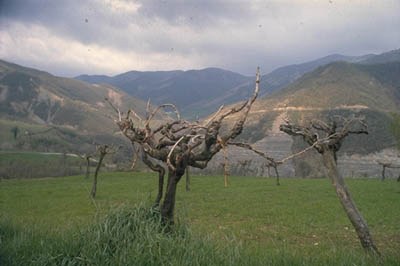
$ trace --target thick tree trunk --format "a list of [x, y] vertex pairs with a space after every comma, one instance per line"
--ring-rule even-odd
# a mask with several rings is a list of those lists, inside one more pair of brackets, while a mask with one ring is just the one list
[[190, 191], [190, 178], [189, 167], [187, 167], [186, 170], [186, 183], [185, 185], [186, 191]]
[[327, 174], [336, 190], [337, 195], [342, 205], [358, 236], [362, 246], [366, 251], [371, 252], [375, 254], [380, 255], [379, 251], [375, 245], [371, 236], [366, 222], [357, 208], [351, 197], [350, 193], [345, 185], [344, 180], [338, 170], [334, 151], [327, 150], [322, 153], [323, 158], [323, 162], [327, 170]]
[[100, 169], [102, 162], [105, 156], [105, 155], [101, 154], [97, 165], [96, 168], [93, 181], [91, 193], [91, 197], [94, 198], [95, 198], [97, 190], [97, 181], [98, 173]]
[[158, 193], [155, 202], [155, 207], [159, 208], [161, 200], [163, 192], [164, 180], [165, 171], [164, 168], [161, 167], [157, 170], [159, 174], [158, 191]]
[[173, 171], [169, 170], [168, 175], [168, 184], [166, 192], [163, 203], [161, 209], [161, 214], [162, 220], [165, 225], [172, 225], [174, 222], [174, 214], [175, 200], [177, 185], [184, 173], [184, 171]]
[[381, 181], [384, 181], [385, 179], [385, 174], [386, 166], [384, 165], [382, 165], [382, 176]]
[[158, 193], [155, 201], [154, 207], [159, 207], [163, 192], [164, 180], [165, 170], [161, 165], [153, 163], [147, 156], [147, 155], [143, 149], [142, 148], [141, 154], [142, 152], [142, 161], [151, 169], [159, 173]]

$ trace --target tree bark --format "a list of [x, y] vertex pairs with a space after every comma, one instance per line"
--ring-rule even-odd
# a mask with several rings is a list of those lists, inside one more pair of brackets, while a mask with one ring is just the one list
[[227, 154], [227, 150], [226, 145], [224, 148], [223, 146], [224, 160], [224, 187], [228, 187], [228, 182], [229, 170]]
[[335, 152], [330, 150], [325, 150], [322, 154], [324, 164], [327, 170], [327, 174], [336, 190], [336, 193], [342, 205], [358, 236], [362, 246], [366, 251], [371, 252], [375, 254], [380, 255], [379, 251], [375, 245], [371, 236], [366, 222], [357, 208], [351, 197], [350, 193], [345, 185], [344, 179], [338, 171], [336, 159]]
[[279, 173], [276, 166], [274, 168], [276, 176], [276, 185], [279, 186], [280, 184], [280, 180]]
[[86, 157], [86, 169], [85, 178], [88, 179], [90, 174], [90, 157]]
[[142, 160], [150, 169], [159, 173], [158, 193], [154, 204], [154, 207], [159, 207], [163, 192], [164, 180], [165, 170], [160, 164], [156, 164], [151, 161], [148, 157], [144, 150], [142, 149], [141, 153], [142, 155]]
[[382, 165], [382, 176], [381, 181], [384, 181], [385, 179], [385, 174], [386, 166], [384, 165]]
[[186, 170], [186, 183], [185, 185], [186, 191], [190, 191], [190, 178], [189, 167], [187, 167]]
[[105, 156], [105, 154], [101, 153], [100, 156], [95, 172], [92, 186], [91, 195], [92, 198], [95, 198], [97, 190], [97, 181], [98, 173], [100, 169], [102, 162]]
[[168, 184], [166, 192], [163, 203], [161, 208], [161, 212], [162, 222], [166, 225], [172, 225], [174, 222], [174, 214], [175, 200], [177, 185], [184, 173], [184, 171], [173, 171], [170, 169], [168, 173]]

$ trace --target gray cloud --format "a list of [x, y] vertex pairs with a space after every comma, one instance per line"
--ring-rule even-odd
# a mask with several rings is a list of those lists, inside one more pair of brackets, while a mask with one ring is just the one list
[[400, 0], [371, 1], [350, 1], [340, 0], [322, 1], [290, 0], [257, 1], [223, 0], [185, 1], [151, 0], [135, 1], [113, 0], [77, 0], [63, 1], [41, 0], [0, 0], [0, 58], [37, 67], [61, 75], [74, 75], [82, 73], [97, 73], [114, 74], [134, 69], [141, 70], [200, 68], [211, 66], [221, 67], [251, 75], [258, 64], [267, 72], [279, 66], [310, 60], [333, 53], [342, 53], [352, 55], [385, 51], [398, 48], [400, 43], [400, 15]]

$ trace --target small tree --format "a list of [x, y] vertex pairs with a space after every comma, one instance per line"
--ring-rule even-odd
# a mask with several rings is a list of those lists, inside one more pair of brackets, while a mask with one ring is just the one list
[[[388, 162], [378, 161], [378, 164], [382, 166], [381, 182], [382, 181], [384, 181], [386, 176], [385, 177], [386, 172], [386, 168], [399, 169], [400, 169], [400, 166], [395, 164], [391, 162]], [[397, 179], [397, 181], [400, 181], [400, 173], [399, 176]]]
[[[86, 153], [82, 155], [78, 154], [79, 157], [85, 162], [86, 166], [85, 174], [85, 178], [88, 179], [90, 175], [90, 161], [93, 156], [93, 154], [86, 154]], [[82, 164], [80, 167], [81, 168]]]
[[[278, 161], [264, 153], [264, 152], [258, 150], [251, 145], [246, 143], [236, 142], [228, 142], [229, 145], [232, 145], [240, 147], [252, 151], [265, 159], [264, 165], [268, 168], [268, 175], [270, 175], [270, 170], [271, 166], [274, 169], [276, 177], [276, 185], [280, 186], [279, 174], [278, 169], [278, 165], [282, 164], [285, 161], [289, 159], [287, 158], [286, 158], [280, 161]], [[246, 160], [244, 161], [239, 161], [239, 163], [243, 166], [241, 167], [245, 167], [250, 164], [251, 164], [251, 160]]]
[[14, 140], [17, 140], [18, 135], [20, 131], [18, 126], [13, 126], [15, 127], [11, 128], [11, 132], [13, 136]]
[[349, 118], [337, 117], [332, 118], [329, 123], [318, 120], [313, 120], [306, 126], [291, 124], [288, 120], [287, 123], [280, 126], [280, 130], [292, 136], [300, 136], [313, 148], [322, 155], [322, 159], [327, 172], [327, 174], [336, 190], [337, 195], [349, 219], [354, 227], [362, 246], [365, 250], [380, 255], [379, 251], [374, 243], [366, 222], [357, 208], [353, 200], [342, 176], [338, 170], [337, 163], [337, 154], [345, 138], [351, 134], [368, 134], [366, 125], [363, 119], [354, 117]]
[[103, 160], [107, 154], [111, 154], [116, 152], [117, 150], [115, 147], [104, 144], [102, 145], [98, 145], [96, 146], [96, 150], [99, 155], [99, 159], [95, 170], [94, 177], [92, 185], [91, 193], [90, 194], [92, 198], [95, 198], [97, 191], [97, 184], [98, 174], [102, 164]]
[[[138, 116], [133, 110], [129, 110], [124, 116], [119, 110], [113, 106], [114, 110], [119, 114], [116, 123], [123, 134], [133, 144], [141, 146], [142, 160], [147, 166], [159, 173], [159, 188], [156, 200], [156, 205], [160, 206], [162, 221], [167, 224], [172, 224], [174, 220], [174, 210], [177, 184], [189, 166], [197, 168], [204, 169], [212, 158], [216, 154], [227, 145], [227, 142], [237, 137], [242, 131], [247, 117], [251, 107], [258, 96], [259, 86], [259, 69], [257, 69], [256, 80], [256, 84], [253, 95], [245, 102], [226, 111], [221, 107], [215, 115], [202, 123], [196, 122], [192, 123], [188, 121], [181, 119], [176, 107], [171, 104], [164, 104], [151, 111], [148, 103], [147, 116], [143, 123], [143, 126], [136, 125], [130, 115]], [[176, 114], [176, 119], [163, 123], [157, 127], [153, 128], [149, 124], [158, 111], [163, 108], [172, 108]], [[227, 117], [234, 117], [235, 121], [233, 127], [226, 131], [222, 130], [222, 124]], [[168, 176], [167, 187], [162, 204], [160, 203], [162, 197], [164, 173], [168, 171]]]

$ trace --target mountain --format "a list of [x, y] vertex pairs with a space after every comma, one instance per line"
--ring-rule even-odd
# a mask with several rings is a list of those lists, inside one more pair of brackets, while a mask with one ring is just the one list
[[378, 55], [374, 55], [369, 57], [364, 60], [361, 61], [362, 64], [378, 64], [392, 62], [399, 62], [400, 60], [400, 49], [396, 49], [398, 50], [394, 50], [382, 53]]
[[[185, 117], [192, 117], [201, 116], [211, 113], [221, 105], [225, 103], [226, 95], [237, 86], [253, 79], [230, 71], [216, 68], [207, 68], [202, 70], [176, 71], [166, 71], [146, 72], [132, 71], [112, 77], [102, 76], [93, 76], [83, 75], [76, 77], [76, 79], [98, 84], [110, 84], [123, 90], [133, 96], [145, 100], [149, 99], [156, 104], [171, 103], [175, 104]], [[241, 100], [238, 95], [233, 99], [229, 99], [228, 103]]]
[[334, 54], [330, 55], [311, 61], [299, 64], [290, 65], [278, 68], [270, 73], [262, 76], [261, 88], [265, 88], [265, 92], [260, 93], [263, 94], [268, 94], [270, 93], [286, 87], [293, 82], [305, 74], [314, 70], [321, 66], [323, 66], [335, 62], [344, 61], [342, 62], [365, 64], [374, 64], [394, 62], [400, 62], [400, 49], [385, 52], [377, 55], [373, 54], [369, 54], [360, 56], [347, 56], [338, 54]]
[[[379, 113], [389, 118], [393, 113], [400, 113], [400, 62], [372, 65], [357, 64], [342, 62], [335, 62], [330, 64], [320, 67], [313, 71], [304, 75], [287, 87], [268, 96], [258, 100], [253, 107], [251, 113], [254, 118], [249, 118], [254, 121], [261, 121], [266, 117], [277, 116], [283, 113], [294, 118], [303, 120], [308, 116], [314, 115], [318, 116], [324, 113], [346, 113], [350, 112], [367, 113]], [[382, 148], [387, 144], [394, 144], [389, 139], [386, 144], [382, 143]], [[262, 138], [263, 134], [259, 134], [258, 139]], [[254, 129], [261, 128], [260, 126], [255, 126]]]
[[[146, 105], [143, 101], [133, 98], [124, 92], [109, 85], [93, 85], [73, 79], [57, 77], [45, 72], [21, 66], [0, 60], [0, 102], [1, 144], [3, 148], [8, 146], [13, 128], [19, 127], [19, 136], [23, 139], [25, 131], [30, 136], [37, 135], [35, 142], [38, 149], [43, 148], [53, 150], [68, 149], [81, 149], [82, 142], [87, 143], [97, 140], [114, 142], [116, 138], [112, 135], [117, 129], [112, 117], [115, 117], [115, 111], [103, 100], [107, 98], [123, 111], [133, 107], [137, 113], [143, 115]], [[41, 138], [39, 132], [46, 132]], [[74, 143], [74, 148], [68, 145]]]
[[[258, 149], [266, 152], [274, 158], [281, 159], [300, 151], [306, 147], [301, 138], [293, 138], [279, 131], [279, 125], [285, 123], [285, 119], [300, 123], [304, 123], [313, 119], [325, 120], [329, 117], [340, 115], [346, 117], [354, 114], [365, 118], [368, 125], [369, 135], [349, 136], [344, 142], [339, 155], [339, 163], [342, 173], [346, 176], [380, 176], [381, 167], [376, 160], [400, 160], [396, 146], [400, 148], [400, 62], [391, 62], [379, 64], [347, 63], [342, 61], [332, 63], [322, 66], [304, 75], [285, 88], [258, 99], [253, 106], [242, 134], [238, 137], [239, 141], [251, 143]], [[281, 176], [294, 176], [313, 177], [324, 176], [324, 171], [320, 161], [320, 157], [314, 152], [310, 152], [294, 159], [281, 167], [280, 172]], [[264, 174], [264, 161], [250, 153], [233, 147], [229, 154], [230, 163], [235, 166], [247, 161], [248, 168], [253, 170], [252, 175]], [[219, 164], [224, 158], [217, 158], [213, 163], [209, 164], [209, 168], [218, 169]], [[228, 127], [234, 123], [234, 117], [228, 123]]]
[[[153, 103], [160, 104], [170, 102], [176, 104], [186, 118], [205, 117], [223, 105], [229, 104], [246, 99], [254, 86], [254, 77], [248, 77], [226, 70], [215, 68], [207, 68], [202, 70], [141, 72], [137, 71], [131, 71], [112, 77], [101, 75], [82, 75], [75, 78], [87, 82], [94, 84], [110, 84], [123, 90], [129, 94], [144, 100], [151, 99]], [[358, 62], [366, 59], [374, 55], [356, 56], [347, 56], [335, 54], [301, 64], [291, 65], [279, 68], [261, 77], [260, 95], [269, 94], [285, 87], [306, 73], [311, 71], [322, 65], [337, 61]]]
[[[342, 62], [336, 62], [318, 68], [314, 71], [306, 74], [284, 89], [271, 96], [271, 99], [278, 101], [280, 106], [304, 107], [329, 109], [336, 108], [340, 106], [349, 106], [358, 105], [382, 111], [397, 111], [400, 98], [396, 97], [398, 92], [396, 88], [398, 84], [399, 78], [395, 75], [389, 78], [388, 72], [397, 72], [400, 62], [381, 65], [375, 65], [367, 66]], [[378, 71], [383, 69], [384, 73]], [[395, 83], [391, 86], [391, 82]]]

